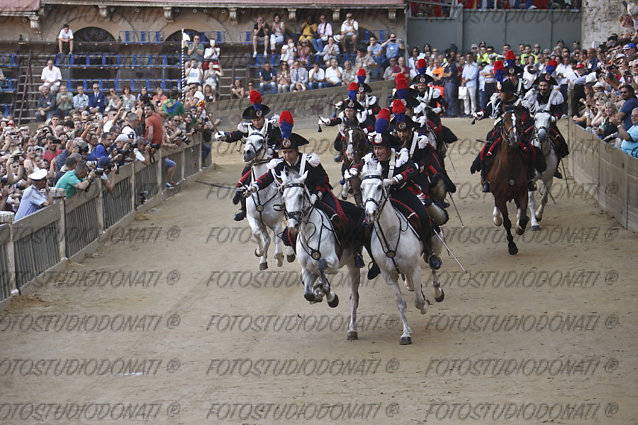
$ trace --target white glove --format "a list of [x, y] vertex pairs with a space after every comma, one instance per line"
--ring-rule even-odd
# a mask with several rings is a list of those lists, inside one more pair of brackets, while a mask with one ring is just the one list
[[477, 119], [478, 120], [482, 119], [484, 116], [484, 115], [483, 111], [479, 111], [472, 114], [473, 118]]
[[409, 153], [407, 149], [408, 148], [401, 148], [399, 157], [396, 162], [396, 167], [400, 167], [406, 163], [409, 159]]
[[438, 107], [434, 108], [433, 107], [432, 112], [434, 112], [436, 114], [440, 114], [442, 112], [442, 108]]
[[249, 186], [244, 186], [242, 189], [244, 198], [249, 196], [253, 193], [257, 192], [259, 190], [259, 186], [255, 183], [253, 183]]
[[357, 175], [358, 174], [358, 170], [355, 168], [350, 168], [350, 169], [345, 171], [344, 173], [344, 177], [346, 180], [351, 178]]
[[311, 205], [314, 205], [317, 201], [320, 198], [316, 195], [318, 194], [311, 194], [310, 197], [310, 201]]
[[320, 117], [319, 116], [318, 125], [327, 125], [331, 122], [330, 121], [328, 118]]
[[387, 178], [383, 180], [383, 183], [384, 187], [388, 187], [393, 185], [397, 183], [395, 179], [396, 178]]
[[222, 131], [219, 131], [215, 133], [215, 140], [218, 141], [226, 141], [228, 134]]
[[550, 118], [550, 120], [553, 124], [554, 123], [557, 121], [557, 117], [552, 115]]
[[274, 114], [270, 119], [272, 125], [276, 127], [280, 126], [279, 125], [279, 116], [278, 114]]

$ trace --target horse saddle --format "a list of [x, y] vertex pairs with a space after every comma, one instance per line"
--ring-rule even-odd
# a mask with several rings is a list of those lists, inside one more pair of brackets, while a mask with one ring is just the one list
[[346, 225], [337, 212], [331, 206], [324, 202], [318, 201], [316, 206], [328, 216], [332, 225], [337, 241], [342, 241], [346, 233]]
[[415, 211], [407, 205], [399, 201], [390, 198], [392, 204], [398, 211], [402, 213], [416, 232], [420, 235], [422, 234], [422, 228], [421, 221], [419, 217]]

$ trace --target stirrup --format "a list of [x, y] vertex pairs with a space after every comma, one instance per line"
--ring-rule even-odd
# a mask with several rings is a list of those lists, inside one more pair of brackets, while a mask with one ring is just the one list
[[489, 182], [485, 181], [487, 182], [483, 183], [482, 190], [483, 193], [489, 193], [490, 191], [490, 186]]
[[555, 171], [554, 176], [555, 177], [559, 179], [563, 179], [563, 175], [561, 173], [558, 169], [558, 167]]

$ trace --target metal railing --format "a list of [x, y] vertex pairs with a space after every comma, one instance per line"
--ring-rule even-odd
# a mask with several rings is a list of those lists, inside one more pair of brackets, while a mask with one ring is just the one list
[[[115, 176], [113, 193], [109, 192], [99, 179], [94, 181], [87, 190], [78, 192], [68, 198], [57, 197], [52, 204], [15, 222], [0, 224], [0, 301], [5, 300], [50, 268], [55, 266], [62, 260], [83, 253], [109, 228], [116, 225], [143, 203], [164, 194], [165, 169], [162, 158], [169, 157], [179, 165], [173, 177], [176, 183], [201, 171], [201, 135], [197, 134], [192, 137], [192, 143], [175, 149], [161, 149], [161, 156], [156, 152], [157, 161], [149, 165], [138, 162], [121, 167]], [[8, 217], [12, 218], [12, 213], [4, 213], [0, 218], [6, 222]]]

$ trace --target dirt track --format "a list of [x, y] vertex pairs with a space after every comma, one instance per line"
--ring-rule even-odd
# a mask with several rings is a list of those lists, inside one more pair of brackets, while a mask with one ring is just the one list
[[[67, 273], [49, 276], [49, 283], [33, 296], [16, 298], [0, 318], [0, 386], [4, 389], [0, 407], [0, 424], [130, 423], [177, 424], [361, 423], [396, 424], [440, 423], [449, 424], [638, 424], [636, 397], [638, 381], [635, 261], [636, 235], [623, 229], [571, 183], [569, 195], [562, 180], [554, 185], [557, 206], [550, 201], [540, 231], [516, 237], [520, 254], [509, 257], [502, 229], [491, 225], [492, 197], [481, 195], [477, 176], [466, 171], [479, 144], [469, 141], [485, 136], [488, 119], [471, 128], [467, 119], [447, 121], [462, 141], [450, 152], [456, 170], [450, 173], [459, 186], [456, 202], [466, 226], [462, 228], [452, 209], [447, 232], [448, 244], [470, 273], [464, 276], [446, 254], [441, 279], [446, 295], [444, 303], [433, 305], [425, 317], [415, 312], [413, 295], [404, 290], [413, 337], [412, 346], [399, 346], [401, 331], [392, 290], [380, 279], [361, 284], [359, 341], [346, 341], [349, 289], [340, 275], [332, 281], [342, 302], [335, 310], [323, 304], [310, 305], [303, 299], [295, 262], [278, 269], [271, 258], [268, 272], [259, 273], [247, 222], [234, 223], [229, 191], [195, 182], [109, 240], [95, 255], [67, 268]], [[233, 150], [222, 156], [213, 149], [216, 166], [200, 178], [209, 183], [232, 184], [240, 171], [239, 155]], [[339, 172], [328, 149], [335, 130], [326, 130], [317, 149], [334, 183]], [[426, 297], [433, 298], [429, 279], [424, 286]], [[317, 137], [310, 129], [302, 134]]]

